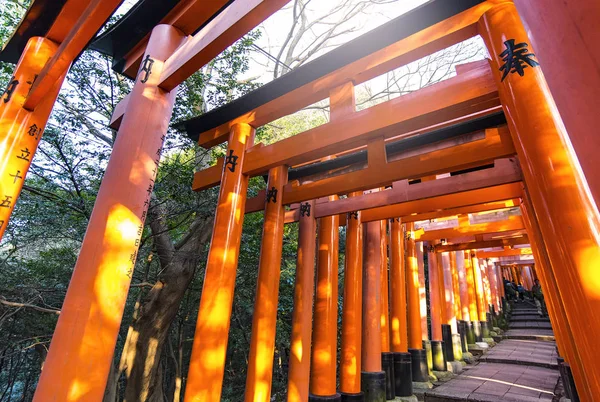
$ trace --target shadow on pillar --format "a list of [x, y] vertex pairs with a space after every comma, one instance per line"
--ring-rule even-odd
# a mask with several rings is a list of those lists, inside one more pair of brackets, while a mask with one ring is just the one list
[[426, 350], [422, 349], [408, 349], [411, 356], [412, 377], [412, 381], [422, 383], [429, 381], [428, 371], [427, 356]]
[[386, 373], [383, 371], [379, 372], [361, 372], [361, 385], [362, 391], [364, 395], [364, 402], [384, 402], [386, 399]]
[[451, 330], [451, 326], [447, 324], [442, 324], [442, 332], [443, 346], [445, 354], [446, 360], [448, 362], [454, 361], [455, 359], [453, 347], [453, 339]]
[[394, 362], [394, 358], [393, 353], [389, 352], [382, 352], [382, 369], [386, 375], [386, 387], [385, 385], [386, 393], [386, 399], [391, 400], [395, 399], [395, 385]]
[[413, 382], [412, 368], [412, 357], [410, 353], [394, 353], [394, 364], [395, 386], [395, 396], [404, 397], [408, 397], [413, 395], [413, 387], [412, 380]]

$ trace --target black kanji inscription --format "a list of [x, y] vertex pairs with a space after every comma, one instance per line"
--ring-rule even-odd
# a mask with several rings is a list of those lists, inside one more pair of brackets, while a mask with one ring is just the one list
[[154, 63], [154, 61], [148, 54], [145, 59], [143, 61], [142, 66], [140, 70], [140, 76], [143, 72], [144, 76], [140, 81], [142, 83], [146, 83], [148, 80], [152, 72], [152, 68]]
[[301, 217], [307, 216], [310, 217], [311, 210], [311, 206], [309, 203], [305, 203], [300, 205], [300, 211]]
[[271, 189], [267, 191], [266, 199], [266, 203], [268, 203], [271, 201], [274, 203], [276, 203], [278, 190], [274, 187], [271, 188]]
[[503, 72], [501, 80], [502, 82], [507, 77], [509, 73], [518, 73], [520, 77], [524, 76], [524, 69], [528, 66], [533, 68], [539, 66], [539, 63], [534, 59], [535, 55], [528, 52], [528, 44], [525, 42], [515, 44], [515, 39], [510, 39], [504, 42], [506, 49], [499, 55], [505, 63], [498, 69]]
[[21, 171], [20, 170], [16, 170], [18, 171], [14, 174], [8, 174], [12, 177], [14, 177], [13, 184], [15, 184], [18, 179], [23, 179], [23, 176], [20, 175]]
[[12, 196], [5, 196], [5, 199], [0, 203], [0, 207], [9, 208], [11, 207], [12, 203]]
[[349, 218], [352, 218], [356, 220], [358, 219], [358, 212], [356, 211], [352, 211], [354, 212], [349, 212], [348, 214]]
[[234, 151], [230, 150], [228, 155], [226, 157], [225, 162], [225, 166], [229, 166], [227, 167], [231, 172], [235, 172], [235, 169], [237, 165], [238, 156], [234, 155]]
[[29, 162], [30, 161], [29, 157], [31, 154], [31, 152], [26, 148], [21, 150], [21, 155], [16, 157], [18, 158]]
[[6, 95], [4, 99], [4, 103], [5, 103], [9, 102], [15, 90], [19, 83], [19, 81], [15, 79], [14, 80], [14, 75], [11, 79], [11, 80], [3, 92], [2, 96]]

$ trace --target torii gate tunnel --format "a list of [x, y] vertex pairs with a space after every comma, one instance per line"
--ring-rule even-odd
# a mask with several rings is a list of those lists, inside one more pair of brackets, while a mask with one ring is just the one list
[[[584, 21], [598, 20], [600, 12], [593, 0], [579, 0], [576, 5], [538, 0], [433, 0], [220, 108], [180, 124], [205, 149], [227, 142], [227, 152], [215, 166], [196, 173], [192, 186], [197, 191], [220, 185], [184, 400], [212, 402], [220, 401], [244, 214], [264, 211], [264, 224], [244, 400], [270, 402], [283, 230], [285, 223], [300, 223], [289, 370], [288, 401], [377, 401], [413, 394], [413, 384], [428, 382], [429, 369], [446, 370], [443, 360], [461, 360], [474, 342], [489, 337], [495, 323], [507, 308], [503, 280], [514, 280], [530, 290], [538, 279], [542, 284], [560, 355], [572, 373], [580, 401], [594, 401], [600, 393], [600, 368], [595, 351], [600, 328], [600, 215], [595, 201], [600, 199], [600, 176], [593, 158], [600, 152], [600, 137], [589, 134], [600, 88], [598, 70], [600, 51]], [[102, 401], [164, 138], [179, 84], [284, 5], [289, 0], [183, 0], [172, 3], [144, 0], [144, 4], [90, 45], [113, 56], [117, 70], [135, 79], [133, 89], [115, 110], [111, 123], [118, 133], [35, 394], [35, 401]], [[64, 78], [70, 66], [122, 1], [118, 0], [36, 0], [1, 55], [3, 60], [18, 62], [0, 103], [0, 236], [4, 232]], [[490, 58], [457, 66], [455, 77], [357, 112], [354, 86], [479, 34], [484, 40]], [[254, 144], [255, 129], [329, 96], [330, 122], [270, 145]], [[338, 226], [346, 226], [343, 295], [338, 295]], [[246, 198], [249, 177], [268, 175], [266, 190], [253, 198]], [[425, 303], [424, 260], [428, 268], [431, 335]], [[341, 352], [338, 360], [338, 302], [342, 299]], [[134, 24], [141, 27], [126, 44], [118, 38]]]

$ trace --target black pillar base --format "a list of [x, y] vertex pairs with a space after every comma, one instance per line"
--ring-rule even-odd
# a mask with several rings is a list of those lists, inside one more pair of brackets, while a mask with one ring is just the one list
[[394, 353], [394, 355], [395, 392], [395, 396], [405, 397], [413, 395], [412, 376], [412, 358], [410, 353]]
[[444, 350], [444, 341], [431, 341], [432, 352], [433, 360], [433, 370], [442, 372], [447, 371], [446, 358]]
[[311, 394], [309, 396], [309, 402], [341, 402], [341, 396], [338, 392], [334, 395], [326, 396], [319, 396]]
[[361, 386], [364, 397], [364, 402], [384, 402], [386, 399], [386, 375], [384, 371], [379, 372], [361, 372]]
[[386, 400], [393, 400], [395, 397], [395, 386], [394, 363], [394, 358], [393, 353], [389, 352], [382, 352], [382, 369], [386, 375]]
[[444, 344], [444, 348], [447, 361], [454, 361], [455, 359], [453, 345], [453, 341], [452, 337], [451, 326], [447, 324], [442, 324], [442, 337]]
[[560, 375], [562, 380], [565, 393], [566, 397], [573, 402], [579, 402], [579, 399], [574, 380], [569, 364], [561, 357], [557, 357], [558, 366]]
[[489, 325], [487, 321], [482, 321], [480, 322], [481, 328], [481, 337], [484, 338], [490, 338], [490, 329]]
[[363, 402], [365, 401], [363, 392], [361, 392], [356, 394], [342, 393], [344, 392], [340, 393], [341, 397], [341, 402]]
[[411, 355], [412, 379], [413, 382], [429, 382], [427, 359], [427, 355], [425, 349], [407, 349]]
[[481, 322], [479, 321], [473, 321], [471, 322], [474, 334], [475, 340], [476, 341], [472, 343], [478, 342], [482, 342]]
[[461, 346], [463, 354], [468, 352], [468, 327], [466, 321], [458, 321], [458, 329], [461, 341]]

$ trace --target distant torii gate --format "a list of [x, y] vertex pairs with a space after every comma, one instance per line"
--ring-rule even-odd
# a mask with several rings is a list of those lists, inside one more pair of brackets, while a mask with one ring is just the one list
[[[485, 331], [490, 303], [500, 308], [499, 267], [481, 258], [486, 253], [473, 248], [443, 251], [442, 238], [473, 237], [477, 243], [489, 232], [528, 237], [545, 293], [560, 352], [571, 366], [581, 400], [590, 401], [600, 393], [600, 371], [594, 358], [595, 334], [600, 332], [600, 285], [594, 272], [600, 262], [599, 214], [582, 175], [527, 34], [511, 1], [501, 0], [433, 1], [229, 104], [183, 125], [206, 148], [228, 141], [227, 152], [217, 165], [194, 175], [195, 190], [221, 185], [185, 396], [186, 401], [220, 401], [236, 270], [244, 213], [265, 209], [265, 220], [245, 400], [269, 401], [282, 233], [285, 222], [299, 221], [300, 229], [288, 401], [340, 400], [336, 387], [337, 263], [338, 225], [347, 224], [347, 273], [354, 283], [345, 282], [344, 296], [341, 392], [345, 400], [379, 401], [389, 389], [390, 357], [399, 365], [413, 360], [413, 381], [427, 381], [421, 317], [420, 301], [423, 243], [434, 278], [430, 283], [435, 308], [431, 344], [436, 353], [453, 342], [459, 316]], [[216, 16], [193, 37], [186, 14], [201, 7], [200, 2], [189, 0], [171, 14], [128, 54], [126, 72], [140, 65], [133, 91], [116, 110], [111, 122], [120, 129], [36, 392], [35, 400], [98, 400], [102, 398], [160, 154], [178, 84], [288, 1], [284, 0], [236, 0]], [[3, 231], [67, 68], [120, 2], [67, 0], [54, 24], [74, 28], [56, 37], [31, 37], [0, 105], [0, 129], [5, 146], [1, 157], [0, 220]], [[359, 112], [355, 111], [353, 86], [479, 33], [484, 40], [492, 60], [457, 67], [457, 77]], [[254, 144], [255, 128], [330, 96], [331, 122], [270, 145]], [[517, 198], [523, 217], [478, 226], [415, 232], [415, 216], [444, 216], [492, 210]], [[252, 200], [246, 200], [248, 177], [268, 174], [267, 191]], [[317, 267], [314, 325], [310, 309], [315, 254]], [[451, 304], [441, 290], [453, 286]], [[390, 243], [390, 276], [385, 245]], [[462, 309], [442, 307], [442, 301], [453, 307], [460, 301]], [[407, 379], [399, 375], [400, 395]], [[450, 177], [429, 180], [432, 176], [449, 173]], [[387, 298], [386, 285], [392, 288], [391, 302]]]

